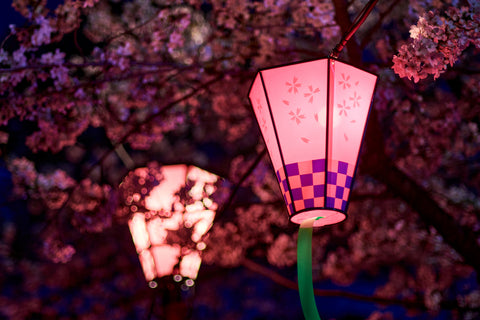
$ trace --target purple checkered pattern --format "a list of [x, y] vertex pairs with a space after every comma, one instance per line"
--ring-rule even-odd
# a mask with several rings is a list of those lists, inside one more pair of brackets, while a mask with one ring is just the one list
[[[290, 215], [297, 211], [310, 208], [320, 208], [324, 207], [345, 210], [352, 181], [354, 166], [345, 162], [333, 160], [328, 164], [329, 171], [327, 174], [327, 179], [325, 179], [325, 159], [314, 160], [288, 164], [284, 168], [277, 170], [277, 177], [286, 204]], [[325, 180], [327, 180], [327, 196], [325, 200]], [[291, 189], [291, 196], [288, 190], [289, 184]]]
[[354, 172], [354, 165], [341, 161], [331, 160], [328, 167], [327, 182], [327, 194], [325, 207], [338, 209], [344, 211], [346, 210], [347, 202], [350, 191], [352, 185], [352, 181]]

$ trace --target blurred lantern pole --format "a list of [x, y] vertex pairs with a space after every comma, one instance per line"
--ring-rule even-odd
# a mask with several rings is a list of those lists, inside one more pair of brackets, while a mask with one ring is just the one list
[[[145, 199], [146, 212], [136, 211], [132, 216], [128, 223], [137, 252], [147, 281], [154, 281], [154, 279], [170, 275], [174, 276], [175, 281], [179, 282], [183, 278], [187, 278], [184, 285], [193, 287], [193, 282], [196, 278], [201, 264], [201, 252], [206, 246], [202, 239], [213, 223], [217, 206], [209, 197], [215, 190], [214, 184], [218, 180], [218, 176], [193, 166], [181, 165], [162, 166], [163, 181], [152, 189]], [[181, 232], [189, 229], [189, 239], [182, 239], [182, 243], [170, 243], [168, 234]], [[185, 204], [180, 201], [180, 194], [182, 190], [186, 190], [189, 201]]]
[[370, 0], [329, 57], [321, 59], [264, 69], [258, 72], [249, 92], [249, 97], [280, 186], [291, 221], [300, 225], [297, 249], [297, 256], [299, 291], [302, 308], [306, 319], [320, 319], [315, 303], [312, 280], [311, 242], [313, 228], [340, 222], [345, 219], [359, 155], [376, 82], [377, 76], [337, 60], [338, 55], [346, 43], [371, 11], [378, 0]]

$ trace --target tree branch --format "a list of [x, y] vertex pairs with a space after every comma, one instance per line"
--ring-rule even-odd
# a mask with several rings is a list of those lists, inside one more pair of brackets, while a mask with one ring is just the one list
[[[424, 303], [420, 301], [415, 301], [394, 299], [390, 299], [372, 296], [368, 296], [340, 290], [314, 289], [314, 293], [316, 296], [331, 297], [341, 297], [356, 300], [384, 305], [393, 305], [391, 304], [401, 305], [408, 308], [423, 310], [427, 310], [427, 309]], [[298, 290], [298, 284], [295, 282], [283, 276], [269, 268], [263, 266], [249, 259], [243, 259], [242, 265], [246, 268], [252, 271], [270, 279], [276, 283], [293, 290]]]
[[[255, 160], [250, 166], [247, 171], [246, 171], [235, 185], [229, 197], [222, 207], [219, 211], [219, 213], [222, 213], [226, 211], [231, 205], [236, 194], [243, 183], [253, 172], [256, 167], [260, 162], [267, 152], [266, 147], [264, 147], [262, 151], [258, 154], [256, 159]], [[222, 214], [218, 215], [222, 217]]]
[[[415, 300], [393, 299], [375, 296], [365, 295], [340, 290], [314, 289], [314, 293], [316, 296], [329, 297], [339, 297], [387, 306], [394, 305], [400, 305], [408, 309], [413, 309], [425, 311], [428, 309], [423, 301]], [[296, 282], [289, 279], [276, 272], [249, 259], [245, 258], [242, 262], [242, 265], [246, 268], [252, 271], [270, 279], [276, 283], [292, 290], [298, 290], [298, 286]], [[441, 308], [445, 310], [479, 311], [480, 308], [461, 308], [456, 301], [443, 301], [441, 304]]]
[[434, 201], [428, 191], [424, 189], [392, 163], [389, 161], [382, 165], [381, 169], [371, 173], [375, 178], [384, 183], [393, 191], [407, 202], [407, 204], [417, 212], [426, 224], [435, 227], [446, 243], [456, 250], [463, 258], [465, 262], [473, 267], [477, 273], [477, 277], [480, 277], [480, 250], [475, 233], [470, 229], [460, 225]]

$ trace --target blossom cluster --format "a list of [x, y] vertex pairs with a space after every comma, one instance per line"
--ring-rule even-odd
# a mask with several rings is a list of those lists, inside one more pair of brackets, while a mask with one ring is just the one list
[[[12, 192], [12, 199], [25, 199], [31, 208], [36, 207], [35, 214], [44, 214], [52, 219], [56, 219], [64, 212], [68, 212], [70, 216], [70, 222], [81, 232], [100, 232], [111, 226], [113, 216], [117, 208], [117, 194], [111, 191], [111, 187], [107, 185], [99, 185], [86, 178], [78, 183], [62, 169], [57, 169], [51, 172], [41, 173], [37, 171], [33, 162], [23, 157], [15, 158], [8, 162], [8, 168], [12, 174], [12, 178], [15, 187]], [[43, 249], [45, 254], [54, 261], [61, 262], [68, 262], [76, 250], [70, 245], [64, 245], [62, 241], [56, 238], [52, 238], [49, 231], [46, 235]]]
[[468, 7], [457, 8], [450, 5], [446, 11], [430, 11], [423, 14], [419, 19], [417, 24], [411, 27], [410, 32], [411, 39], [405, 44], [400, 47], [398, 54], [393, 57], [393, 70], [401, 77], [406, 77], [412, 79], [416, 82], [432, 74], [435, 80], [445, 71], [448, 65], [452, 66], [459, 58], [462, 52], [471, 44], [480, 49], [480, 12], [476, 12], [474, 8]]

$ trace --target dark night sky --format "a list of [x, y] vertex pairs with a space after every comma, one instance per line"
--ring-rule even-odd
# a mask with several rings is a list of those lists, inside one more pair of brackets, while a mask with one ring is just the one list
[[0, 34], [3, 40], [9, 29], [9, 24], [16, 24], [20, 23], [23, 19], [23, 17], [11, 7], [11, 1], [7, 0], [6, 1], [2, 1], [0, 5]]
[[[13, 9], [11, 5], [13, 1], [7, 0], [2, 0], [0, 3], [0, 36], [2, 41], [9, 32], [9, 25], [13, 24], [17, 25], [21, 25], [23, 23], [24, 19], [18, 12]], [[47, 7], [51, 8], [51, 9], [55, 8], [58, 4], [62, 2], [61, 0], [47, 0]]]

